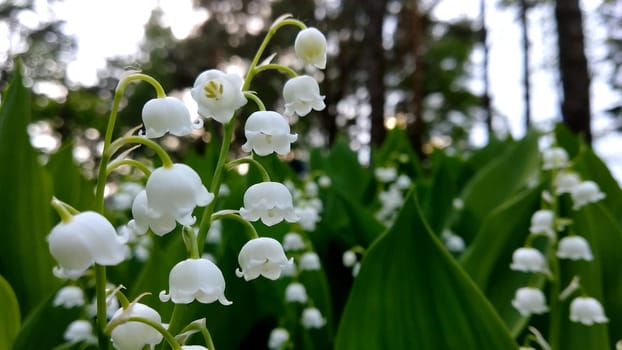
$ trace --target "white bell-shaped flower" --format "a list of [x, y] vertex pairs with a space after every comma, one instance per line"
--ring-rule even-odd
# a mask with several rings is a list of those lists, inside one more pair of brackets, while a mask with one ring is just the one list
[[[153, 347], [161, 342], [164, 337], [159, 332], [150, 326], [141, 322], [133, 321], [128, 321], [120, 324], [113, 329], [111, 333], [111, 338], [114, 348], [120, 350], [141, 350], [146, 346], [150, 346], [153, 350]], [[139, 303], [133, 303], [126, 309], [119, 309], [113, 316], [111, 322], [119, 318], [126, 319], [130, 317], [142, 317], [158, 324], [162, 323], [161, 317], [157, 311], [146, 305]]]
[[331, 177], [325, 176], [327, 175], [323, 175], [318, 178], [318, 183], [321, 188], [326, 188], [330, 187], [332, 182], [330, 178]]
[[208, 348], [200, 345], [182, 345], [181, 348], [183, 350], [209, 350]]
[[260, 156], [268, 155], [274, 152], [280, 155], [285, 155], [289, 153], [291, 149], [291, 144], [297, 140], [297, 134], [290, 134], [290, 127], [286, 119], [279, 113], [272, 111], [258, 111], [251, 114], [248, 118], [245, 125], [245, 135], [248, 141], [241, 146], [245, 152], [249, 152], [253, 151]]
[[62, 306], [65, 308], [71, 308], [84, 305], [85, 301], [84, 294], [82, 289], [76, 286], [66, 286], [58, 290], [53, 301], [53, 306]]
[[412, 181], [410, 177], [406, 175], [401, 175], [397, 177], [395, 184], [397, 187], [398, 188], [402, 190], [406, 190], [409, 189], [412, 183]]
[[148, 207], [152, 211], [148, 214], [152, 217], [160, 218], [168, 216], [172, 216], [181, 224], [187, 226], [193, 224], [195, 220], [191, 215], [196, 206], [204, 206], [209, 204], [215, 196], [204, 187], [199, 176], [192, 168], [184, 164], [174, 164], [170, 167], [161, 167], [154, 170], [148, 180], [145, 189], [148, 202]]
[[91, 322], [84, 320], [75, 320], [69, 324], [63, 335], [63, 337], [66, 341], [78, 343], [83, 342], [90, 344], [94, 344], [97, 342], [97, 338], [95, 336]]
[[302, 75], [290, 79], [284, 84], [283, 91], [283, 95], [285, 102], [285, 114], [290, 115], [296, 114], [299, 116], [306, 116], [312, 109], [318, 111], [322, 110], [326, 107], [324, 101], [325, 96], [320, 95], [320, 90], [317, 81], [311, 77], [306, 75]]
[[546, 264], [546, 260], [543, 254], [538, 250], [534, 248], [527, 247], [523, 247], [515, 250], [512, 257], [512, 262], [510, 266], [511, 269], [516, 271], [531, 272], [543, 272], [547, 271]]
[[303, 239], [300, 234], [299, 234], [295, 232], [288, 232], [283, 238], [283, 247], [285, 251], [294, 251], [301, 250], [305, 249], [306, 246]]
[[306, 252], [300, 256], [299, 265], [301, 270], [307, 270], [311, 271], [315, 270], [319, 270], [321, 269], [321, 265], [319, 256], [315, 252], [309, 251], [311, 252]]
[[223, 124], [228, 123], [232, 118], [235, 111], [246, 104], [247, 100], [242, 91], [243, 80], [238, 74], [226, 73], [219, 70], [212, 69], [203, 72], [197, 77], [191, 91], [191, 95], [198, 105], [198, 114], [206, 118], [212, 118]]
[[356, 263], [358, 260], [356, 254], [352, 250], [348, 250], [343, 253], [342, 258], [342, 262], [345, 267], [353, 267]]
[[224, 294], [225, 288], [225, 279], [220, 269], [211, 261], [207, 259], [187, 259], [176, 264], [169, 273], [169, 281], [170, 295], [163, 291], [160, 292], [160, 301], [165, 302], [171, 300], [176, 304], [188, 304], [195, 300], [195, 299], [201, 303], [211, 303], [217, 301], [224, 305], [230, 305], [232, 302], [226, 299]]
[[296, 54], [305, 64], [309, 64], [321, 69], [326, 68], [326, 50], [327, 42], [324, 34], [317, 29], [311, 27], [299, 31], [295, 40], [294, 49]]
[[589, 261], [593, 260], [593, 256], [588, 241], [584, 237], [578, 236], [572, 235], [574, 236], [567, 236], [561, 239], [558, 244], [557, 256], [560, 258], [575, 260], [584, 260]]
[[269, 336], [268, 343], [268, 348], [271, 350], [281, 350], [286, 343], [290, 337], [289, 332], [284, 328], [276, 328], [271, 331]]
[[396, 180], [398, 174], [397, 173], [397, 169], [392, 167], [376, 167], [378, 168], [374, 169], [374, 174], [376, 179], [381, 182], [387, 183]]
[[238, 261], [240, 266], [235, 272], [238, 277], [243, 277], [247, 281], [257, 278], [261, 275], [269, 279], [274, 280], [278, 279], [281, 274], [283, 267], [294, 262], [292, 258], [288, 260], [280, 243], [275, 239], [267, 237], [260, 237], [248, 241], [241, 249], [238, 257]]
[[542, 209], [537, 211], [532, 215], [531, 220], [530, 233], [535, 234], [545, 234], [548, 236], [553, 237], [555, 236], [554, 225], [554, 214], [552, 210]]
[[262, 182], [251, 186], [246, 191], [243, 198], [244, 207], [240, 208], [239, 213], [246, 221], [256, 221], [260, 219], [265, 225], [270, 226], [274, 225], [284, 220], [291, 222], [296, 222], [299, 218], [295, 215], [292, 196], [288, 189], [283, 184], [276, 182]]
[[603, 307], [599, 301], [591, 297], [577, 297], [570, 303], [570, 320], [574, 322], [578, 322], [583, 324], [589, 326], [595, 323], [606, 323], [610, 320], [605, 315]]
[[321, 219], [319, 213], [317, 209], [311, 206], [304, 206], [295, 208], [295, 215], [299, 218], [298, 222], [303, 229], [307, 231], [314, 231], [316, 227], [317, 222]]
[[89, 267], [95, 263], [106, 266], [118, 265], [125, 259], [125, 246], [112, 225], [106, 218], [96, 212], [86, 211], [73, 216], [69, 221], [57, 224], [51, 231], [47, 238], [51, 254], [60, 265], [54, 268], [54, 273], [57, 277], [75, 279], [81, 276]]
[[193, 129], [193, 125], [189, 111], [182, 101], [173, 97], [166, 97], [162, 98], [157, 98], [149, 100], [143, 107], [142, 112], [142, 118], [145, 129], [145, 136], [149, 138], [157, 138], [162, 136], [168, 132], [173, 135], [180, 136], [189, 135]]
[[292, 282], [286, 287], [285, 292], [285, 300], [291, 303], [295, 302], [302, 303], [306, 303], [308, 299], [305, 286], [298, 282]]
[[316, 328], [322, 328], [326, 324], [326, 320], [323, 317], [321, 313], [318, 308], [312, 307], [308, 307], [303, 310], [301, 322], [304, 328], [309, 329]]
[[559, 169], [564, 168], [568, 166], [568, 161], [569, 157], [565, 149], [558, 147], [553, 147], [548, 149], [543, 150], [542, 155], [543, 162], [542, 169], [545, 170]]
[[519, 313], [524, 316], [528, 316], [532, 314], [540, 314], [548, 311], [548, 307], [546, 305], [546, 299], [543, 293], [540, 289], [528, 287], [524, 287], [518, 289], [515, 294], [512, 304]]
[[556, 177], [554, 181], [555, 193], [559, 195], [566, 193], [571, 193], [575, 187], [581, 183], [580, 177], [576, 173], [568, 171], [564, 171], [559, 173]]
[[570, 193], [573, 201], [573, 209], [577, 210], [584, 206], [588, 204], [597, 202], [605, 198], [605, 194], [601, 192], [599, 186], [595, 182], [587, 180], [589, 181], [584, 181], [574, 187]]
[[[157, 235], [162, 236], [170, 232], [176, 227], [176, 220], [174, 216], [168, 213], [155, 213], [149, 206], [146, 190], [143, 190], [137, 194], [132, 204], [132, 213], [133, 219], [128, 223], [128, 227], [136, 234], [145, 234], [149, 228]], [[189, 225], [193, 223], [188, 220]]]
[[441, 237], [445, 246], [447, 250], [453, 253], [459, 253], [465, 250], [466, 245], [463, 238], [461, 236], [457, 235], [450, 229], [446, 229], [442, 231]]

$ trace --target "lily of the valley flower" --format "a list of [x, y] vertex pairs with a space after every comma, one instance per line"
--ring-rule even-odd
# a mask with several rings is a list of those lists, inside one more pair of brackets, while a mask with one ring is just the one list
[[306, 252], [300, 256], [299, 264], [301, 270], [307, 270], [312, 271], [321, 269], [321, 265], [319, 256], [314, 252]]
[[321, 328], [326, 324], [326, 320], [323, 317], [321, 313], [317, 308], [313, 307], [308, 307], [303, 310], [302, 317], [301, 321], [304, 328], [308, 329], [315, 328]]
[[514, 251], [510, 268], [515, 271], [532, 272], [546, 272], [546, 260], [543, 254], [538, 250], [534, 248], [526, 247], [522, 247]]
[[199, 345], [182, 345], [181, 348], [183, 350], [209, 350], [209, 349], [203, 346]]
[[284, 220], [291, 222], [295, 222], [299, 219], [295, 214], [293, 204], [293, 200], [290, 192], [283, 184], [276, 182], [263, 182], [250, 186], [246, 191], [243, 198], [244, 206], [239, 211], [241, 216], [248, 221], [256, 221], [260, 219], [265, 225], [270, 226], [274, 225]]
[[[147, 346], [153, 347], [161, 342], [164, 337], [159, 332], [150, 326], [141, 322], [133, 321], [127, 321], [116, 326], [111, 333], [111, 339], [114, 347], [119, 350], [140, 350]], [[128, 309], [119, 309], [113, 316], [111, 322], [120, 319], [126, 319], [130, 317], [142, 317], [158, 324], [162, 323], [161, 317], [157, 311], [146, 305], [139, 303], [133, 303], [128, 306]]]
[[597, 202], [605, 198], [605, 194], [601, 192], [599, 186], [595, 182], [587, 180], [589, 181], [584, 181], [574, 187], [570, 193], [573, 201], [573, 209], [577, 210], [584, 206], [588, 204]]
[[528, 316], [532, 314], [540, 314], [548, 311], [548, 307], [546, 305], [546, 301], [545, 297], [543, 293], [540, 289], [528, 287], [524, 287], [518, 289], [513, 300], [512, 299], [512, 304], [519, 313], [524, 316]]
[[239, 253], [238, 260], [240, 267], [235, 272], [238, 277], [243, 277], [247, 281], [254, 279], [260, 276], [260, 275], [272, 280], [278, 279], [281, 274], [283, 267], [293, 263], [293, 258], [288, 260], [280, 243], [275, 239], [267, 237], [260, 237], [248, 241], [242, 248]]
[[[140, 234], [144, 234], [150, 228], [156, 235], [161, 236], [170, 232], [176, 227], [176, 221], [175, 217], [167, 213], [154, 213], [152, 209], [149, 206], [146, 191], [142, 190], [134, 199], [132, 206], [132, 213], [133, 219], [128, 223], [128, 227], [135, 233]], [[190, 225], [195, 221], [190, 217], [181, 218], [185, 225]]]
[[145, 135], [149, 138], [157, 138], [162, 136], [168, 132], [174, 135], [179, 136], [189, 135], [193, 129], [193, 125], [190, 114], [183, 102], [178, 99], [171, 97], [150, 99], [143, 107], [142, 112], [142, 118], [145, 129]]
[[258, 111], [251, 114], [248, 118], [245, 125], [245, 134], [247, 141], [241, 148], [246, 152], [251, 152], [251, 150], [261, 156], [269, 155], [274, 152], [281, 155], [285, 155], [291, 151], [291, 144], [297, 140], [297, 134], [290, 134], [290, 127], [286, 119], [279, 113], [272, 111]]
[[94, 334], [91, 322], [84, 320], [76, 320], [71, 322], [63, 334], [63, 338], [68, 341], [77, 343], [84, 342], [90, 344], [94, 344], [98, 341]]
[[65, 286], [57, 292], [53, 301], [53, 306], [62, 306], [65, 308], [71, 308], [84, 305], [85, 303], [84, 294], [82, 289], [76, 286]]
[[225, 288], [225, 281], [221, 270], [211, 261], [207, 259], [187, 259], [176, 264], [172, 269], [169, 276], [169, 281], [170, 295], [163, 291], [160, 292], [160, 300], [164, 302], [171, 300], [177, 304], [188, 304], [195, 300], [195, 299], [201, 303], [211, 303], [217, 301], [224, 305], [230, 305], [232, 302], [226, 299], [224, 294]]
[[542, 152], [543, 163], [542, 168], [544, 170], [548, 170], [564, 168], [568, 166], [568, 155], [564, 148], [557, 147], [552, 147], [554, 148], [547, 149]]
[[271, 331], [268, 341], [268, 348], [271, 350], [278, 350], [282, 349], [285, 344], [289, 339], [290, 336], [288, 331], [284, 328], [276, 328]]
[[554, 214], [552, 210], [544, 209], [536, 211], [532, 216], [531, 219], [530, 233], [535, 234], [546, 234], [547, 236], [554, 237], [555, 233], [554, 228]]
[[317, 222], [321, 219], [319, 213], [317, 209], [311, 206], [303, 206], [295, 208], [295, 214], [299, 219], [299, 223], [302, 228], [307, 231], [314, 231], [316, 227]]
[[47, 238], [51, 254], [57, 261], [59, 266], [55, 267], [53, 272], [57, 277], [75, 279], [81, 276], [92, 265], [96, 263], [100, 265], [109, 266], [116, 265], [124, 261], [126, 248], [122, 241], [116, 233], [115, 229], [109, 221], [99, 213], [88, 211], [75, 215], [68, 221], [57, 224], [52, 230]]
[[319, 86], [316, 80], [309, 76], [304, 75], [289, 79], [284, 85], [283, 90], [283, 95], [285, 102], [285, 114], [289, 115], [296, 114], [299, 116], [306, 116], [312, 109], [318, 111], [325, 109], [324, 97], [320, 93]]
[[[161, 218], [161, 220], [170, 220], [166, 217], [173, 217], [182, 225], [191, 225], [195, 220], [192, 216], [192, 212], [196, 206], [204, 206], [209, 204], [215, 196], [204, 187], [199, 176], [192, 168], [184, 164], [173, 164], [173, 167], [161, 167], [154, 170], [148, 180], [145, 188], [149, 211], [149, 215], [153, 218]], [[150, 225], [155, 222], [155, 220], [150, 222]]]
[[306, 246], [302, 237], [298, 233], [294, 232], [291, 232], [286, 234], [283, 238], [283, 247], [285, 251], [292, 251], [301, 250], [305, 248]]
[[198, 105], [198, 114], [206, 118], [212, 118], [223, 124], [228, 123], [232, 118], [235, 111], [246, 104], [248, 101], [241, 90], [243, 83], [242, 78], [235, 74], [227, 73], [213, 69], [202, 72], [196, 79], [191, 91], [191, 95]]
[[605, 315], [602, 305], [599, 301], [591, 297], [577, 297], [571, 302], [570, 309], [570, 320], [574, 322], [578, 322], [583, 324], [589, 326], [595, 323], [606, 323], [610, 320]]
[[589, 261], [593, 260], [592, 252], [591, 251], [590, 246], [586, 239], [580, 236], [576, 236], [568, 236], [563, 238], [559, 241], [558, 246], [557, 256], [560, 258], [575, 260], [584, 260]]
[[556, 177], [554, 182], [555, 188], [555, 193], [559, 195], [565, 193], [571, 193], [575, 187], [581, 183], [580, 177], [576, 173], [568, 171], [564, 171], [559, 173]]
[[358, 259], [357, 260], [356, 252], [355, 254], [352, 250], [348, 250], [343, 253], [342, 258], [342, 262], [345, 267], [353, 267], [356, 263]]
[[297, 56], [306, 64], [313, 65], [318, 68], [323, 69], [326, 67], [326, 50], [327, 42], [324, 34], [315, 28], [306, 28], [299, 32], [295, 40], [294, 49]]
[[295, 302], [302, 303], [306, 303], [308, 298], [304, 285], [298, 282], [294, 282], [289, 284], [286, 288], [285, 293], [285, 300], [291, 303]]
[[379, 167], [374, 170], [374, 174], [376, 178], [378, 181], [386, 183], [394, 181], [397, 177], [397, 169], [392, 167]]

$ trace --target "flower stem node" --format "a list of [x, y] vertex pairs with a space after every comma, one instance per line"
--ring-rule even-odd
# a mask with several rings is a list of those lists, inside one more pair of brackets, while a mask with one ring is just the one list
[[302, 317], [301, 321], [304, 328], [309, 329], [315, 328], [316, 329], [322, 328], [326, 324], [326, 320], [323, 317], [321, 313], [318, 308], [312, 307], [308, 307], [303, 310]]
[[284, 84], [283, 91], [283, 95], [285, 102], [285, 115], [291, 115], [296, 114], [302, 117], [310, 113], [312, 109], [318, 111], [322, 110], [326, 107], [324, 101], [325, 96], [320, 95], [320, 90], [317, 81], [311, 77], [306, 75], [299, 76], [290, 79]]
[[605, 316], [603, 308], [600, 302], [594, 298], [590, 297], [577, 297], [570, 303], [570, 320], [574, 322], [578, 322], [588, 326], [590, 326], [596, 323], [606, 323], [610, 320]]
[[317, 29], [311, 27], [299, 31], [295, 40], [294, 49], [296, 54], [305, 64], [309, 64], [321, 69], [325, 69], [327, 60], [326, 53], [327, 42], [323, 33]]
[[573, 209], [577, 210], [586, 205], [592, 203], [598, 202], [606, 197], [604, 193], [600, 191], [599, 186], [595, 182], [587, 180], [589, 181], [584, 181], [574, 187], [570, 193], [573, 201]]
[[534, 248], [526, 247], [522, 247], [514, 251], [510, 268], [515, 271], [530, 272], [547, 272], [546, 264], [546, 260], [543, 254], [538, 250]]
[[573, 260], [580, 260], [593, 261], [593, 256], [588, 241], [584, 238], [580, 236], [568, 236], [563, 238], [559, 241], [557, 255], [560, 259], [561, 258]]
[[171, 97], [150, 99], [143, 107], [142, 112], [142, 118], [145, 129], [145, 136], [149, 138], [159, 138], [168, 132], [177, 136], [185, 136], [190, 134], [194, 128], [189, 111], [181, 100]]
[[260, 156], [265, 156], [275, 152], [280, 155], [285, 155], [289, 153], [291, 149], [291, 144], [297, 140], [297, 134], [290, 134], [290, 127], [286, 119], [279, 113], [272, 111], [258, 111], [251, 114], [248, 118], [245, 125], [245, 135], [248, 141], [241, 146], [245, 152], [249, 152], [253, 151]]
[[[162, 334], [150, 326], [144, 323], [136, 321], [128, 321], [119, 324], [111, 331], [111, 339], [115, 348], [119, 350], [140, 350], [147, 346], [153, 347], [161, 342], [163, 338]], [[158, 324], [162, 324], [161, 317], [157, 311], [146, 305], [139, 303], [132, 303], [125, 309], [119, 309], [113, 316], [110, 322], [112, 323], [121, 321], [130, 317], [140, 317], [151, 321]]]
[[177, 304], [188, 304], [195, 300], [205, 304], [218, 301], [223, 305], [229, 305], [233, 303], [224, 296], [225, 286], [225, 280], [221, 271], [213, 262], [207, 259], [187, 259], [176, 264], [172, 269], [169, 275], [169, 281], [170, 295], [163, 291], [160, 292], [160, 301], [165, 302], [171, 300]]
[[517, 290], [514, 298], [512, 302], [513, 307], [523, 316], [528, 316], [532, 314], [541, 314], [548, 311], [548, 307], [546, 305], [546, 299], [543, 293], [540, 289], [528, 287], [522, 287]]
[[191, 95], [198, 105], [198, 111], [199, 115], [205, 118], [212, 118], [223, 124], [228, 123], [232, 118], [235, 111], [246, 104], [247, 100], [241, 89], [243, 82], [242, 78], [238, 75], [213, 69], [203, 72], [197, 77], [191, 91]]
[[51, 254], [59, 264], [53, 271], [56, 277], [75, 279], [79, 278], [93, 264], [108, 266], [116, 265], [124, 261], [126, 248], [112, 224], [102, 215], [91, 211], [85, 211], [74, 216], [68, 221], [57, 224], [51, 231], [47, 238]]
[[283, 267], [293, 263], [293, 258], [288, 259], [280, 243], [275, 239], [267, 237], [260, 237], [248, 241], [242, 248], [239, 253], [238, 260], [240, 267], [235, 272], [238, 277], [243, 277], [247, 281], [255, 279], [261, 275], [274, 281], [280, 277]]
[[250, 186], [246, 191], [243, 198], [244, 207], [240, 208], [240, 214], [246, 221], [256, 221], [260, 219], [266, 226], [272, 226], [284, 220], [291, 222], [295, 222], [299, 219], [295, 214], [292, 196], [287, 187], [280, 183], [276, 182], [263, 182]]

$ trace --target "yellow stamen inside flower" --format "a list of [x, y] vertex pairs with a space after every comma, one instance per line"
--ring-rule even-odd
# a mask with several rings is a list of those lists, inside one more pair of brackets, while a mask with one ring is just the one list
[[223, 85], [219, 82], [215, 80], [209, 80], [204, 86], [204, 92], [206, 97], [211, 99], [215, 99], [217, 100], [221, 98], [223, 93]]

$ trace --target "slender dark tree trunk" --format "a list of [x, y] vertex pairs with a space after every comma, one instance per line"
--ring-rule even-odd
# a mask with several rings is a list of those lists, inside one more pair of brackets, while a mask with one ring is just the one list
[[529, 6], [526, 0], [520, 0], [520, 19], [522, 34], [522, 46], [523, 64], [522, 68], [523, 80], [523, 93], [524, 115], [524, 124], [526, 129], [529, 129], [531, 125], [531, 110], [530, 103], [531, 105], [530, 86], [530, 69], [529, 50], [530, 46], [528, 32], [528, 27], [527, 14]]
[[480, 21], [481, 25], [480, 34], [480, 40], [483, 50], [483, 78], [482, 76], [484, 88], [482, 99], [482, 106], [484, 110], [487, 129], [489, 140], [493, 135], [493, 123], [492, 118], [493, 118], [491, 105], [490, 92], [489, 65], [489, 49], [487, 41], [486, 9], [485, 6], [487, 0], [480, 0]]
[[423, 112], [423, 76], [424, 72], [423, 51], [423, 24], [421, 14], [418, 5], [418, 0], [411, 0], [412, 7], [411, 11], [412, 17], [412, 42], [411, 44], [413, 57], [415, 61], [415, 66], [413, 74], [413, 102], [414, 118], [413, 122], [409, 127], [408, 132], [411, 144], [417, 154], [421, 157], [423, 156], [423, 135], [424, 131]]
[[364, 10], [369, 21], [366, 29], [365, 38], [366, 42], [365, 63], [368, 76], [367, 87], [370, 99], [371, 111], [371, 145], [381, 145], [386, 137], [386, 130], [384, 126], [385, 84], [384, 85], [385, 66], [384, 51], [382, 37], [382, 33], [383, 23], [387, 0], [363, 0]]
[[561, 108], [564, 122], [573, 132], [583, 136], [586, 142], [590, 145], [592, 139], [590, 123], [590, 80], [585, 52], [582, 16], [578, 0], [557, 0], [555, 7], [555, 16], [557, 24], [560, 75], [563, 89], [563, 96]]

